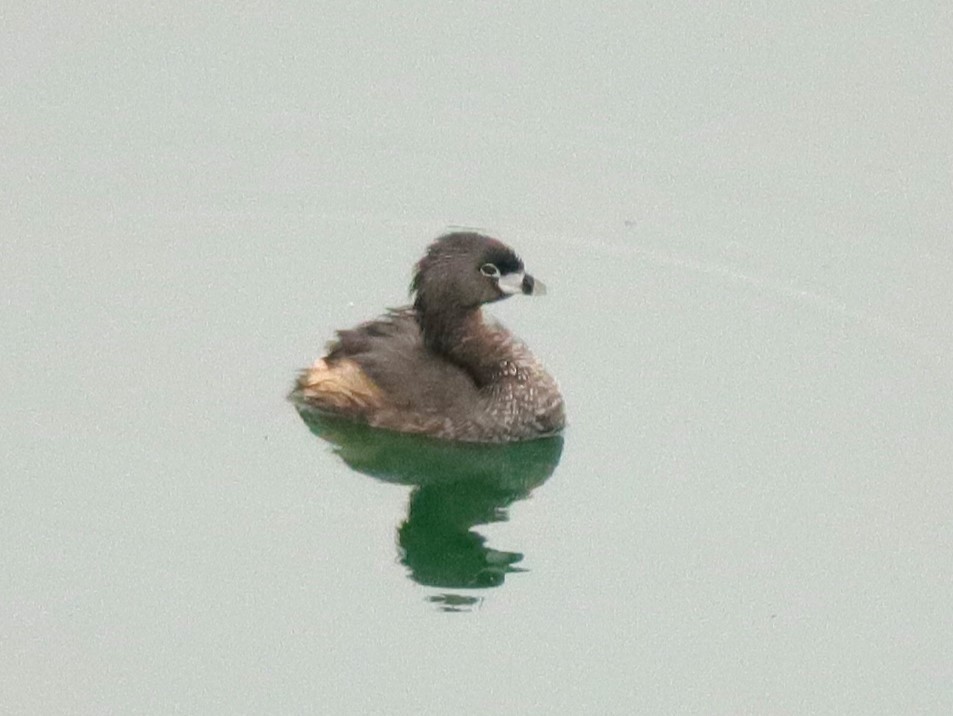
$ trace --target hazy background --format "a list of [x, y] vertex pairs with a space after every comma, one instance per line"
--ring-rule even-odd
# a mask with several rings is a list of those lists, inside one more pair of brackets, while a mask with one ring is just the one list
[[[801, 3], [786, 9], [750, 3], [653, 5], [356, 3], [207, 7], [181, 2], [148, 6], [7, 4], [0, 33], [0, 332], [5, 350], [0, 366], [0, 702], [9, 713], [949, 713], [953, 708], [953, 336], [953, 8], [947, 3]], [[478, 533], [492, 549], [524, 557], [496, 588], [456, 590], [461, 609], [447, 611], [444, 590], [417, 582], [399, 556], [413, 488], [352, 471], [283, 401], [295, 371], [315, 358], [332, 332], [406, 300], [410, 267], [430, 239], [453, 224], [484, 228], [514, 245], [551, 295], [497, 305], [493, 311], [528, 342], [563, 384], [571, 420], [558, 467], [548, 480], [515, 496]]]

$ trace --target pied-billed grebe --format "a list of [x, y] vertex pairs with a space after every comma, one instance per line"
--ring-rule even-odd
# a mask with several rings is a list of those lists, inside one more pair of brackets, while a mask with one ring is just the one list
[[411, 286], [414, 306], [391, 310], [380, 318], [337, 333], [337, 340], [330, 342], [327, 355], [300, 374], [291, 398], [301, 407], [362, 422], [381, 428], [468, 442], [505, 442], [537, 438], [559, 432], [565, 425], [564, 403], [556, 383], [525, 345], [502, 326], [484, 320], [480, 306], [518, 293], [536, 295], [546, 292], [543, 284], [524, 272], [523, 263], [513, 250], [494, 238], [471, 232], [454, 232], [436, 239], [416, 266]]

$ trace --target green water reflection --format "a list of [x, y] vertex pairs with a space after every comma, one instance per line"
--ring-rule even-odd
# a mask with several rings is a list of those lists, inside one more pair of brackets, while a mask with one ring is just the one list
[[[503, 585], [507, 574], [526, 571], [516, 564], [523, 560], [522, 552], [493, 549], [473, 527], [508, 520], [507, 507], [524, 498], [551, 476], [560, 460], [563, 444], [562, 436], [506, 445], [459, 444], [382, 431], [305, 411], [298, 411], [312, 432], [331, 444], [335, 453], [354, 470], [385, 482], [411, 486], [407, 517], [396, 530], [401, 562], [408, 568], [408, 576], [419, 584], [444, 590], [493, 588]], [[469, 610], [481, 597], [445, 592], [428, 598], [442, 609], [450, 611]]]

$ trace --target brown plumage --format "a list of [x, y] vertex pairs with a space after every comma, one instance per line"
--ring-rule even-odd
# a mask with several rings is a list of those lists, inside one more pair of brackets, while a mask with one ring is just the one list
[[523, 343], [498, 324], [485, 321], [480, 306], [516, 294], [543, 294], [544, 286], [524, 271], [523, 263], [510, 248], [487, 236], [462, 231], [438, 238], [417, 265], [411, 287], [414, 297], [413, 306], [390, 311], [382, 317], [338, 333], [326, 356], [301, 373], [291, 396], [298, 406], [367, 423], [377, 427], [461, 441], [496, 442], [530, 439], [556, 433], [565, 425], [563, 401], [555, 382]]

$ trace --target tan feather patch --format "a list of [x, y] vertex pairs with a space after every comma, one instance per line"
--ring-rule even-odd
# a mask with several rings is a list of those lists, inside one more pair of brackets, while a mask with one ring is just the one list
[[298, 379], [296, 392], [304, 400], [320, 408], [338, 411], [364, 410], [378, 406], [382, 403], [383, 396], [381, 390], [363, 371], [357, 363], [348, 359], [336, 360], [330, 364], [319, 358], [311, 367], [302, 372]]

